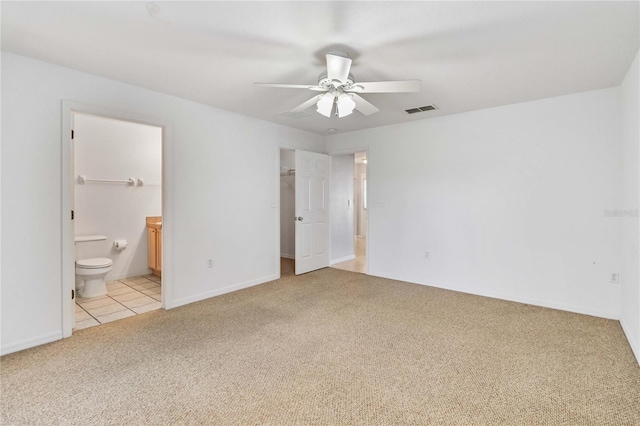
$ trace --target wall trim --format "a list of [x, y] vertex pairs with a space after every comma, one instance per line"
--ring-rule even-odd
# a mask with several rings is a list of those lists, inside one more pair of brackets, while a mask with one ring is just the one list
[[126, 274], [122, 274], [111, 276], [113, 275], [107, 275], [106, 277], [106, 281], [112, 281], [131, 278], [133, 277], [137, 277], [147, 275], [151, 275], [152, 273], [151, 269], [147, 269], [143, 271], [131, 272], [127, 272]]
[[63, 339], [62, 329], [54, 332], [32, 338], [27, 339], [5, 345], [0, 348], [0, 355], [4, 356], [5, 355], [27, 349], [56, 341]]
[[281, 276], [278, 274], [274, 274], [256, 279], [210, 291], [172, 301], [170, 305], [166, 309], [174, 308], [188, 304], [204, 300], [213, 297], [251, 287], [276, 280]]
[[626, 325], [625, 321], [621, 318], [619, 321], [622, 329], [627, 339], [633, 353], [639, 365], [640, 365], [640, 344], [635, 339]]
[[341, 258], [335, 259], [330, 261], [330, 265], [335, 265], [333, 264], [339, 263], [350, 260], [355, 259], [355, 254], [353, 255], [349, 255]]
[[489, 291], [480, 291], [459, 286], [452, 286], [440, 285], [432, 283], [424, 283], [416, 282], [401, 278], [395, 277], [390, 274], [381, 273], [373, 270], [369, 275], [415, 284], [448, 290], [485, 297], [548, 308], [560, 310], [568, 312], [592, 316], [606, 319], [619, 320], [619, 314], [615, 312], [602, 311], [588, 308], [551, 301], [521, 297]]

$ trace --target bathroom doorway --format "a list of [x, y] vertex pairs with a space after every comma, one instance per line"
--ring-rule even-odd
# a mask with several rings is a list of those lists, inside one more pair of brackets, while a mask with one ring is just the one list
[[166, 142], [166, 125], [160, 122], [154, 123], [130, 114], [121, 114], [93, 107], [71, 103], [64, 103], [69, 120], [63, 120], [63, 127], [69, 127], [68, 146], [63, 139], [63, 190], [63, 211], [71, 211], [71, 220], [63, 221], [63, 337], [68, 337], [74, 331], [99, 325], [162, 308], [167, 286], [166, 273], [166, 236], [167, 218], [164, 209], [167, 200], [163, 180], [166, 171], [163, 160], [163, 153]]

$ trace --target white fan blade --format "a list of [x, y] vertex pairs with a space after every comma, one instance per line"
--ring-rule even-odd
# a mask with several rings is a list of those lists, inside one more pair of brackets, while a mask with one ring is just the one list
[[289, 111], [292, 112], [300, 112], [305, 110], [313, 106], [317, 103], [319, 99], [322, 95], [317, 95], [315, 96], [296, 107]]
[[405, 80], [403, 81], [394, 81], [372, 82], [357, 82], [352, 89], [347, 90], [348, 92], [367, 93], [381, 93], [420, 92], [420, 88], [421, 84], [420, 80]]
[[354, 93], [349, 93], [356, 105], [355, 108], [363, 114], [367, 116], [375, 113], [380, 110], [372, 104], [365, 100], [365, 99]]
[[327, 72], [327, 76], [329, 80], [338, 80], [345, 84], [348, 78], [351, 66], [352, 60], [348, 58], [343, 57], [332, 54], [326, 54]]
[[326, 90], [316, 85], [297, 85], [291, 84], [269, 83], [259, 83], [257, 82], [252, 84], [255, 86], [268, 87], [281, 88], [285, 88], [306, 89], [318, 91], [322, 91]]

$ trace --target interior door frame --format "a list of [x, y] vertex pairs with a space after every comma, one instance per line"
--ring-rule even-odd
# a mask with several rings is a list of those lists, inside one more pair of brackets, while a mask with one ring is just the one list
[[[371, 185], [370, 184], [369, 167], [370, 163], [369, 152], [369, 146], [361, 146], [363, 147], [350, 148], [339, 150], [334, 150], [329, 152], [328, 154], [330, 158], [336, 156], [354, 154], [362, 152], [366, 152], [367, 165], [366, 163], [367, 182], [367, 200], [370, 200], [369, 194]], [[365, 274], [369, 276], [370, 266], [370, 220], [370, 212], [367, 208], [366, 239], [366, 270]], [[355, 245], [354, 247], [354, 253], [355, 251]]]
[[61, 271], [62, 284], [61, 288], [62, 308], [62, 338], [71, 337], [74, 318], [72, 309], [75, 301], [71, 299], [71, 294], [75, 289], [74, 226], [71, 217], [71, 211], [74, 204], [75, 188], [74, 164], [71, 164], [73, 143], [71, 138], [72, 122], [72, 115], [76, 113], [96, 116], [158, 127], [162, 128], [162, 209], [163, 223], [162, 244], [163, 248], [162, 255], [163, 272], [162, 277], [162, 308], [167, 309], [171, 308], [174, 298], [173, 261], [173, 219], [174, 215], [173, 176], [173, 126], [171, 122], [166, 120], [67, 100], [63, 100], [61, 110], [62, 117], [61, 152]]

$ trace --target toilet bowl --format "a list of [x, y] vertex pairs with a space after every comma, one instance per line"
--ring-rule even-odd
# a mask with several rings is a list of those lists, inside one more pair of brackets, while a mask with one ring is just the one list
[[80, 276], [85, 286], [79, 290], [80, 296], [84, 298], [90, 298], [104, 295], [107, 293], [105, 281], [106, 274], [112, 270], [113, 260], [106, 258], [90, 258], [76, 261], [76, 275]]

